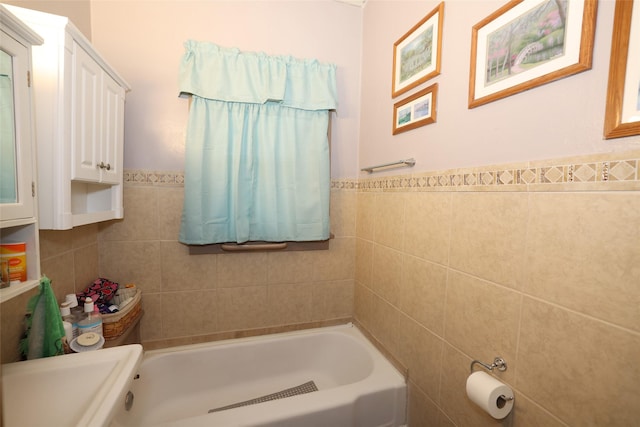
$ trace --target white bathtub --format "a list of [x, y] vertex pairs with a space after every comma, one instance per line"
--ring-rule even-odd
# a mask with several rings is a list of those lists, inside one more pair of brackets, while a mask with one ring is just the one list
[[[112, 427], [178, 426], [182, 427], [199, 426], [217, 427], [240, 426], [338, 427], [345, 426], [403, 426], [406, 421], [406, 385], [403, 377], [352, 324], [258, 337], [199, 344], [146, 352], [139, 370], [140, 378], [133, 381], [134, 404], [129, 412], [123, 407], [113, 421]], [[247, 401], [297, 386], [312, 380], [318, 390], [305, 394], [209, 413], [210, 410]]]

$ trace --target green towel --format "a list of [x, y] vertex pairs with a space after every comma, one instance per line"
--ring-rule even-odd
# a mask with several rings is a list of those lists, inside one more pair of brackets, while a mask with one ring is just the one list
[[28, 359], [34, 359], [59, 355], [64, 354], [63, 345], [63, 340], [65, 333], [59, 308], [48, 277], [43, 276], [40, 282], [39, 289], [39, 293], [30, 299], [27, 305], [27, 313], [31, 314], [27, 321], [27, 334], [20, 344], [22, 354]]

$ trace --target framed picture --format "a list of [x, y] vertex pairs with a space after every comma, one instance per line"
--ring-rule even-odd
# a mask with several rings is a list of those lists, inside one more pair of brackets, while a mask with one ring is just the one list
[[640, 134], [640, 0], [617, 0], [614, 17], [613, 34], [606, 105], [604, 128], [604, 135], [606, 139]]
[[513, 0], [477, 24], [472, 29], [472, 37], [469, 94], [468, 105], [472, 108], [587, 70], [591, 69], [597, 9], [597, 0]]
[[436, 102], [437, 98], [438, 84], [436, 83], [394, 104], [393, 123], [393, 135], [436, 122]]
[[442, 2], [395, 43], [393, 49], [392, 94], [393, 98], [415, 87], [440, 73], [443, 16], [444, 12], [444, 2]]

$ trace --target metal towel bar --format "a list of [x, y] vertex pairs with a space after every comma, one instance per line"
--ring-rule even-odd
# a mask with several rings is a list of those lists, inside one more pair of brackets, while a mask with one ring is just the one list
[[416, 163], [415, 159], [411, 158], [410, 159], [400, 160], [396, 162], [367, 167], [366, 168], [362, 168], [361, 171], [365, 171], [369, 173], [373, 173], [375, 169], [385, 168], [395, 166], [406, 166], [413, 167]]

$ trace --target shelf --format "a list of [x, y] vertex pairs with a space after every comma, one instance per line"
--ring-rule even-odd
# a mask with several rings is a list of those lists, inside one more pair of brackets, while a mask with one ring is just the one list
[[40, 280], [28, 280], [17, 285], [11, 286], [7, 288], [0, 289], [0, 303], [3, 303], [15, 297], [31, 290], [35, 288], [40, 284]]
[[0, 220], [0, 230], [8, 229], [12, 227], [16, 227], [28, 225], [37, 223], [37, 220], [35, 218], [31, 217], [32, 218], [26, 218], [6, 220]]
[[[9, 56], [11, 87], [7, 88], [13, 93], [13, 102], [3, 103], [3, 126], [6, 109], [13, 108], [13, 113], [8, 115], [13, 132], [9, 132], [8, 136], [15, 146], [8, 155], [6, 142], [3, 138], [2, 155], [16, 156], [16, 169], [12, 171], [15, 178], [12, 182], [17, 189], [14, 202], [0, 204], [0, 244], [25, 242], [25, 266], [20, 253], [20, 268], [26, 267], [26, 280], [14, 286], [0, 289], [0, 303], [7, 301], [38, 286], [40, 282], [39, 232], [38, 227], [36, 189], [37, 174], [34, 133], [33, 100], [33, 89], [29, 81], [32, 59], [32, 45], [40, 45], [44, 40], [9, 11], [4, 5], [0, 5], [0, 50]], [[3, 177], [10, 176], [11, 172], [3, 170]]]

